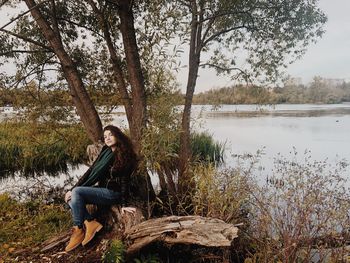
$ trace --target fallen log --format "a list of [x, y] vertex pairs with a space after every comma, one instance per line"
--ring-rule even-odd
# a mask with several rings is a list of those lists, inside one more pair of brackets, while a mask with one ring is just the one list
[[127, 245], [127, 254], [133, 254], [135, 253], [144, 247], [156, 241], [160, 241], [169, 245], [174, 244], [193, 244], [211, 247], [230, 247], [234, 238], [238, 237], [238, 228], [221, 220], [213, 218], [208, 218], [197, 216], [171, 216], [155, 219], [151, 219], [135, 225], [125, 232], [125, 236]]

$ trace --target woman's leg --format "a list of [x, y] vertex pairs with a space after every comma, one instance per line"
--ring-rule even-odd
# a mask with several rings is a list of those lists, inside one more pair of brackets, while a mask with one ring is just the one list
[[86, 204], [106, 205], [110, 205], [114, 204], [120, 200], [120, 193], [104, 188], [95, 187], [77, 186], [72, 191], [72, 196], [69, 204], [72, 209], [73, 220], [73, 224], [77, 226], [82, 227], [85, 219], [90, 220], [92, 219], [92, 216], [87, 212], [86, 208]]

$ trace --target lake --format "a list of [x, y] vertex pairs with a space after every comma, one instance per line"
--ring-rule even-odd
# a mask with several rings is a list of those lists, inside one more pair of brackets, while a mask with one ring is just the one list
[[[350, 161], [350, 104], [320, 105], [307, 105], [281, 105], [257, 107], [253, 105], [224, 105], [216, 111], [210, 110], [209, 106], [203, 107], [203, 124], [201, 130], [206, 130], [213, 135], [216, 140], [222, 141], [226, 141], [226, 160], [228, 164], [233, 160], [231, 154], [239, 154], [248, 153], [253, 154], [259, 149], [264, 149], [265, 155], [263, 156], [261, 165], [266, 167], [267, 169], [271, 168], [274, 158], [280, 153], [286, 157], [291, 156], [290, 152], [293, 152], [293, 147], [299, 153], [303, 154], [305, 150], [309, 150], [313, 159], [318, 160], [323, 160], [327, 158], [332, 163], [344, 158]], [[198, 105], [195, 109], [200, 112]]]
[[[350, 102], [345, 104], [315, 105], [308, 104], [263, 106], [249, 105], [234, 105], [208, 106], [194, 105], [192, 115], [194, 119], [194, 128], [199, 131], [208, 131], [217, 141], [225, 142], [225, 160], [227, 166], [235, 166], [235, 160], [233, 154], [255, 153], [263, 148], [265, 154], [261, 158], [260, 164], [263, 176], [270, 174], [273, 166], [273, 160], [279, 153], [288, 158], [293, 158], [294, 148], [301, 159], [305, 150], [310, 151], [311, 158], [321, 161], [327, 158], [329, 163], [335, 163], [343, 159], [350, 161]], [[124, 110], [120, 107], [113, 112], [113, 124], [123, 127], [127, 126]], [[71, 172], [78, 177], [87, 168], [81, 165], [78, 169]], [[11, 179], [2, 182], [0, 189], [6, 189], [6, 185], [11, 183]], [[55, 183], [63, 182], [63, 178], [56, 178]]]

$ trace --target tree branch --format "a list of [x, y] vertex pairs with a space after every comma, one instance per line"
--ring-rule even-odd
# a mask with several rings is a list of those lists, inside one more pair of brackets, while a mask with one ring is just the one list
[[9, 55], [12, 53], [37, 53], [44, 52], [48, 53], [52, 51], [42, 50], [11, 50], [11, 51], [0, 53], [0, 56], [4, 56]]
[[[209, 20], [208, 24], [202, 37], [201, 42], [202, 43], [204, 43], [204, 41], [206, 38], [215, 20], [216, 19], [212, 19], [210, 20]], [[204, 23], [205, 19], [201, 22]], [[205, 45], [201, 46], [204, 47], [204, 46]]]
[[102, 38], [104, 37], [100, 34], [100, 33], [96, 31], [92, 28], [86, 26], [78, 23], [74, 21], [61, 17], [57, 17], [58, 20], [64, 21], [76, 26], [79, 27], [86, 29], [90, 31], [91, 31], [96, 34]]
[[88, 2], [97, 16], [100, 24], [100, 28], [103, 33], [104, 39], [106, 42], [110, 55], [110, 60], [112, 64], [112, 68], [114, 73], [118, 88], [124, 103], [123, 102], [127, 115], [127, 119], [131, 118], [132, 114], [131, 115], [132, 109], [132, 104], [126, 85], [122, 69], [120, 66], [120, 59], [117, 53], [111, 37], [108, 23], [105, 18], [101, 10], [99, 10], [93, 0], [88, 0]]
[[231, 15], [248, 14], [249, 16], [249, 12], [245, 11], [238, 12], [234, 12], [230, 11], [232, 12], [227, 11], [229, 12], [224, 12], [215, 14], [211, 16], [206, 17], [203, 21], [204, 22], [209, 21], [207, 20], [211, 20], [222, 17], [223, 16]]
[[53, 51], [50, 47], [43, 44], [39, 42], [22, 35], [20, 35], [16, 33], [9, 31], [5, 29], [0, 29], [0, 31], [8, 34], [23, 40], [27, 42], [31, 43], [37, 46], [39, 46], [49, 51], [53, 52]]
[[248, 28], [247, 26], [243, 25], [239, 26], [237, 26], [222, 30], [215, 33], [209, 37], [204, 41], [203, 42], [203, 46], [202, 44], [203, 48], [205, 46], [212, 40], [219, 36], [229, 32], [232, 31], [244, 28]]
[[[48, 58], [42, 63], [41, 63], [36, 66], [31, 70], [24, 76], [18, 80], [14, 82], [11, 86], [18, 86], [20, 82], [24, 80], [30, 76], [34, 74], [38, 73], [42, 70], [36, 70], [39, 68], [43, 66], [50, 61], [50, 59], [54, 58], [56, 56], [54, 55], [53, 55]], [[60, 71], [57, 69], [43, 69], [42, 71]]]
[[244, 75], [245, 78], [249, 78], [249, 74], [248, 74], [243, 70], [241, 68], [235, 67], [229, 68], [220, 66], [216, 64], [208, 63], [203, 63], [205, 64], [201, 64], [198, 66], [203, 67], [207, 66], [218, 69], [219, 70], [229, 72], [234, 71], [238, 71], [240, 72], [239, 75]]
[[2, 0], [0, 6], [0, 8], [6, 4], [6, 3], [10, 1], [8, 0]]
[[[48, 71], [52, 71], [61, 72], [57, 69], [53, 68], [47, 68], [49, 69], [45, 69], [35, 70], [34, 72], [34, 69], [24, 76], [22, 77], [18, 80], [14, 82], [11, 86], [13, 86], [17, 87], [20, 83], [20, 82], [24, 81], [29, 77], [35, 74], [36, 74], [46, 71], [44, 72]], [[37, 66], [36, 68], [38, 68]]]
[[219, 18], [223, 16], [232, 15], [237, 15], [241, 14], [242, 15], [244, 14], [249, 16], [250, 15], [249, 13], [245, 11], [237, 12], [231, 12], [227, 11], [229, 12], [224, 12], [215, 14], [211, 16], [209, 16], [205, 18], [203, 18], [202, 23], [209, 21], [205, 33], [204, 33], [202, 38], [202, 42], [204, 42], [208, 34], [211, 27], [217, 18]]
[[49, 0], [51, 1], [52, 9], [53, 28], [54, 31], [62, 43], [62, 39], [59, 28], [58, 23], [57, 21], [55, 0]]
[[202, 45], [202, 41], [201, 37], [202, 33], [203, 23], [204, 16], [203, 11], [204, 13], [203, 7], [203, 3], [202, 1], [199, 5], [198, 23], [196, 35], [196, 50], [195, 52], [199, 58], [201, 50]]
[[[11, 22], [9, 22], [0, 28], [0, 32], [1, 31], [6, 27], [15, 21], [22, 17], [28, 13], [32, 10], [45, 3], [51, 0], [46, 0], [42, 2], [37, 4], [23, 13], [14, 18], [9, 21]], [[7, 2], [6, 0], [1, 6]]]

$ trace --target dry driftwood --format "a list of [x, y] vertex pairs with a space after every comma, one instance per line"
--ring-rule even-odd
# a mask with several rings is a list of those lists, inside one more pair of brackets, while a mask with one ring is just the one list
[[135, 225], [125, 232], [126, 238], [130, 245], [128, 246], [127, 253], [132, 254], [153, 242], [160, 241], [170, 244], [195, 244], [210, 247], [230, 247], [233, 239], [237, 237], [238, 228], [221, 220], [212, 218], [208, 218], [197, 216], [170, 216], [162, 218], [151, 219]]
[[122, 216], [119, 206], [112, 206], [110, 210], [111, 210], [112, 221], [109, 221], [108, 224], [114, 224], [114, 228], [123, 235], [124, 235], [124, 233], [128, 231], [134, 226], [141, 223], [141, 222], [145, 220], [141, 210], [138, 208], [136, 208], [136, 213], [132, 214], [133, 213], [125, 212]]
[[43, 242], [41, 245], [42, 246], [40, 250], [41, 252], [45, 252], [50, 250], [56, 247], [66, 243], [69, 239], [71, 234], [71, 231], [67, 231], [63, 233], [61, 233], [61, 234]]

